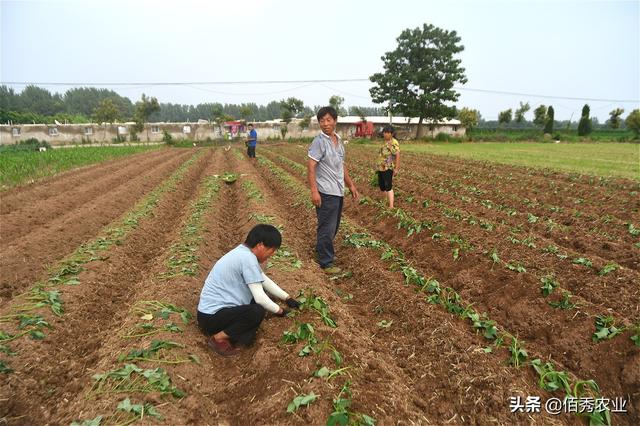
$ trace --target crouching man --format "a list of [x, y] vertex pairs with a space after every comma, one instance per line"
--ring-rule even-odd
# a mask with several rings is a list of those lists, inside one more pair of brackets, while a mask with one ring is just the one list
[[289, 308], [298, 309], [300, 304], [263, 273], [260, 264], [270, 258], [281, 245], [281, 234], [273, 225], [259, 224], [250, 231], [244, 242], [226, 254], [215, 263], [206, 280], [202, 289], [197, 310], [197, 320], [200, 328], [208, 337], [208, 345], [221, 356], [231, 356], [237, 353], [236, 344], [248, 346], [252, 344], [267, 310], [278, 316], [284, 317], [289, 311], [272, 301], [265, 291], [277, 298], [285, 301]]

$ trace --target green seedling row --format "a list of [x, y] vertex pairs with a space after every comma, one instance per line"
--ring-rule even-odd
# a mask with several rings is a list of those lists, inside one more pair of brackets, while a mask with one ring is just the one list
[[167, 262], [167, 267], [168, 271], [162, 273], [160, 278], [169, 279], [179, 276], [195, 276], [199, 270], [199, 257], [197, 254], [197, 250], [202, 238], [199, 234], [201, 230], [203, 222], [203, 216], [217, 196], [220, 189], [217, 176], [210, 176], [204, 179], [202, 194], [191, 206], [192, 212], [189, 218], [183, 227], [180, 240], [172, 245], [170, 249], [170, 256]]
[[[147, 196], [140, 201], [114, 225], [108, 225], [99, 237], [88, 243], [82, 245], [67, 258], [63, 260], [55, 267], [44, 282], [38, 282], [26, 293], [15, 298], [22, 303], [12, 307], [12, 312], [0, 318], [0, 323], [13, 323], [18, 330], [23, 326], [21, 314], [31, 311], [47, 308], [56, 316], [62, 316], [64, 312], [64, 302], [61, 297], [61, 290], [54, 288], [63, 285], [80, 285], [79, 275], [84, 269], [83, 265], [90, 262], [103, 259], [103, 255], [112, 245], [121, 244], [123, 239], [132, 231], [137, 228], [140, 220], [150, 215], [157, 206], [163, 194], [176, 188], [190, 166], [201, 156], [203, 152], [198, 152], [183, 164], [166, 180], [159, 185]], [[14, 333], [7, 331], [0, 331], [3, 336], [11, 336], [11, 340], [28, 335], [39, 340], [44, 339], [44, 328], [52, 328], [45, 320], [33, 322], [28, 332]]]
[[[422, 291], [427, 291], [432, 294], [426, 299], [431, 303], [442, 304], [448, 312], [458, 314], [471, 321], [475, 328], [476, 320], [481, 317], [469, 306], [463, 306], [460, 296], [451, 288], [442, 288], [434, 278], [426, 278], [422, 275], [405, 260], [402, 252], [393, 248], [386, 242], [371, 239], [367, 234], [355, 232], [355, 227], [346, 220], [343, 220], [341, 226], [346, 230], [345, 242], [355, 247], [366, 247], [378, 249], [382, 251], [381, 257], [393, 261], [396, 267], [403, 273], [406, 284], [412, 284]], [[528, 357], [528, 353], [524, 347], [523, 343], [509, 333], [505, 332], [498, 336], [497, 325], [483, 313], [482, 318], [486, 325], [483, 329], [491, 331], [482, 333], [488, 339], [495, 340], [498, 347], [506, 339], [510, 339], [509, 351], [511, 355], [510, 364], [516, 367], [523, 365]], [[600, 412], [588, 413], [595, 419], [602, 419], [606, 420], [610, 418], [609, 410]], [[296, 197], [308, 197], [307, 192], [302, 190], [301, 185], [296, 182], [296, 186], [294, 193]], [[593, 383], [597, 390], [597, 384], [593, 381], [578, 381], [575, 383]], [[286, 180], [291, 187], [291, 178], [287, 175]], [[274, 165], [269, 169], [273, 171], [278, 167]], [[281, 181], [285, 180], [276, 173]]]

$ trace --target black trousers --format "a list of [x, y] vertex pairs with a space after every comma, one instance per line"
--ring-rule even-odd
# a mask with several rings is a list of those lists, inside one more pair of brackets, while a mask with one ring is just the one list
[[248, 146], [247, 149], [247, 154], [249, 158], [254, 158], [256, 157], [255, 153], [256, 149], [256, 146]]
[[198, 325], [205, 335], [209, 336], [217, 333], [223, 331], [229, 336], [232, 343], [240, 343], [244, 345], [249, 346], [253, 343], [258, 329], [265, 316], [265, 309], [254, 302], [252, 304], [220, 309], [216, 314], [207, 314], [197, 311], [197, 317]]
[[343, 197], [320, 193], [321, 199], [321, 206], [316, 208], [317, 222], [318, 220], [317, 231], [317, 236], [316, 249], [318, 256], [318, 261], [321, 268], [325, 268], [331, 265], [334, 260], [335, 252], [333, 242], [338, 230], [340, 223], [343, 204]]
[[392, 190], [392, 188], [393, 170], [389, 169], [390, 170], [382, 171], [378, 171], [378, 182], [380, 190], [386, 192]]

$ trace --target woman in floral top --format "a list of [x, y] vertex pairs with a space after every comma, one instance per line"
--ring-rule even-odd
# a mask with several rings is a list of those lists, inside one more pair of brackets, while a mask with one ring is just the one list
[[392, 126], [388, 125], [383, 128], [384, 145], [380, 146], [378, 164], [378, 181], [380, 190], [387, 193], [389, 208], [394, 208], [394, 193], [392, 187], [393, 176], [397, 175], [400, 164], [400, 149], [398, 141], [393, 137], [395, 131]]

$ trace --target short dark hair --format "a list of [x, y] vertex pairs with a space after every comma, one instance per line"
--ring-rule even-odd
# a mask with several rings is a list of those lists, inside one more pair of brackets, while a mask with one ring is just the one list
[[248, 123], [248, 127], [249, 126], [253, 127], [255, 125], [252, 123]]
[[394, 134], [395, 132], [395, 130], [393, 126], [389, 125], [385, 125], [383, 128], [383, 133], [387, 132], [390, 133]]
[[317, 113], [317, 119], [319, 122], [322, 118], [328, 114], [335, 120], [337, 120], [338, 114], [335, 108], [331, 106], [327, 106], [320, 108]]
[[253, 248], [260, 243], [267, 247], [274, 248], [272, 247], [278, 248], [281, 246], [282, 238], [281, 234], [277, 228], [272, 225], [266, 224], [258, 224], [251, 229], [246, 238], [245, 243], [249, 248]]

